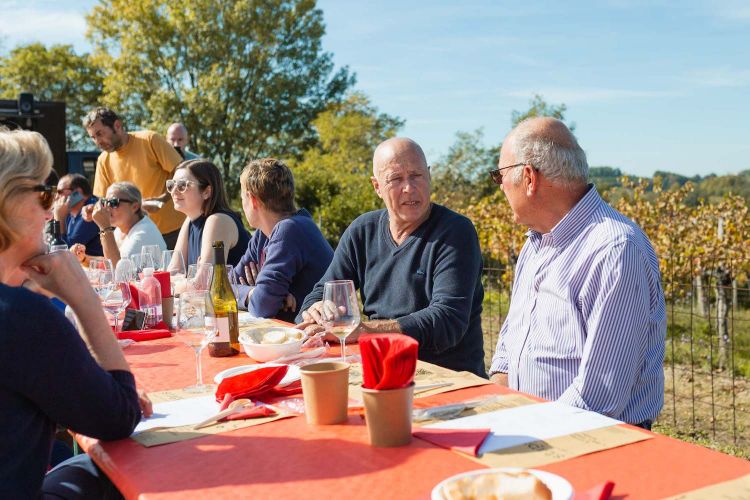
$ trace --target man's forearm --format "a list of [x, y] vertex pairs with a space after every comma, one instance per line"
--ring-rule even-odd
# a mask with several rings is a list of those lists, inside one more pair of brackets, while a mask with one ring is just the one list
[[496, 384], [501, 386], [508, 387], [508, 375], [507, 373], [497, 372], [499, 373], [495, 373], [490, 376], [490, 381]]
[[360, 333], [402, 333], [402, 330], [397, 320], [371, 320], [369, 321], [362, 321], [360, 328]]

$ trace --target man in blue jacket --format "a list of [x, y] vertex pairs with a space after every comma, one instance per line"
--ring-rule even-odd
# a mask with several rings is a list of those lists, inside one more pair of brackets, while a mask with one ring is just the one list
[[298, 306], [327, 269], [333, 256], [333, 251], [306, 209], [297, 210], [294, 203], [294, 180], [291, 170], [282, 162], [272, 157], [251, 161], [242, 172], [240, 179], [243, 210], [250, 226], [257, 229], [250, 240], [247, 250], [233, 272], [233, 281], [241, 283], [237, 288], [238, 305], [257, 317], [276, 318], [292, 322], [299, 311]]
[[345, 231], [336, 250], [331, 265], [304, 302], [296, 321], [309, 332], [322, 330], [321, 308], [324, 282], [349, 278], [360, 291], [364, 313], [368, 318], [346, 340], [353, 342], [362, 333], [381, 333], [401, 332], [419, 341], [419, 359], [458, 371], [467, 371], [486, 377], [481, 322], [483, 288], [481, 283], [482, 263], [477, 234], [470, 220], [430, 200], [431, 188], [430, 174], [423, 151], [417, 143], [408, 138], [394, 138], [381, 143], [374, 152], [372, 185], [387, 208], [360, 215]]

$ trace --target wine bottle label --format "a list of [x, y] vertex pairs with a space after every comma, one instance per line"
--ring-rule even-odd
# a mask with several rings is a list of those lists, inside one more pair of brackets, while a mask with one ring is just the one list
[[207, 328], [216, 328], [216, 334], [211, 343], [226, 343], [230, 342], [230, 337], [229, 318], [223, 317], [218, 318], [210, 316], [205, 316], [205, 324]]

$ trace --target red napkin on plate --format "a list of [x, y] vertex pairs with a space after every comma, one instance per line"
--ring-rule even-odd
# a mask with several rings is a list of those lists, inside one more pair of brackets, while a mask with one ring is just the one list
[[121, 340], [126, 339], [131, 339], [138, 342], [170, 337], [171, 337], [171, 333], [166, 328], [161, 328], [157, 329], [136, 330], [116, 332], [117, 338]]
[[224, 378], [219, 385], [215, 394], [217, 402], [224, 402], [227, 395], [230, 395], [232, 399], [245, 398], [257, 398], [267, 394], [274, 390], [275, 386], [283, 379], [286, 374], [288, 369], [288, 365], [280, 365], [261, 368], [250, 372], [240, 374], [230, 377]]
[[491, 431], [490, 429], [443, 429], [421, 428], [412, 432], [412, 435], [419, 438], [448, 449], [477, 457], [479, 448]]
[[[231, 420], [239, 420], [266, 417], [276, 415], [276, 412], [272, 409], [265, 406], [255, 406], [232, 414], [221, 419], [220, 421]], [[230, 393], [226, 393], [222, 401], [219, 410], [220, 412], [228, 408], [231, 403], [235, 400]]]
[[360, 353], [362, 358], [363, 380], [363, 388], [381, 390], [387, 390], [403, 388], [412, 383], [416, 368], [419, 343], [414, 339], [402, 334], [392, 333], [394, 334], [380, 334], [364, 335], [359, 338]]

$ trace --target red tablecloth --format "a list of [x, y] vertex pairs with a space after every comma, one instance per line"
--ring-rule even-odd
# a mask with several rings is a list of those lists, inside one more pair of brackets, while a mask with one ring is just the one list
[[[433, 487], [444, 478], [460, 472], [481, 468], [479, 464], [419, 439], [402, 448], [382, 449], [369, 447], [366, 428], [360, 416], [351, 416], [347, 425], [310, 427], [302, 416], [222, 434], [150, 448], [146, 448], [129, 439], [106, 443], [78, 437], [83, 446], [113, 479], [127, 498], [325, 498], [428, 498]], [[540, 467], [567, 478], [578, 492], [608, 479], [616, 482], [614, 498], [661, 498], [750, 474], [750, 462], [662, 436], [657, 435], [653, 439]], [[183, 387], [195, 382], [193, 350], [172, 338], [129, 346], [125, 351], [139, 386], [149, 392]], [[230, 358], [210, 358], [204, 353], [204, 378], [209, 381], [221, 369], [253, 362], [243, 354]], [[493, 392], [512, 392], [495, 386], [484, 386], [433, 396], [434, 400], [441, 403], [465, 399]]]

